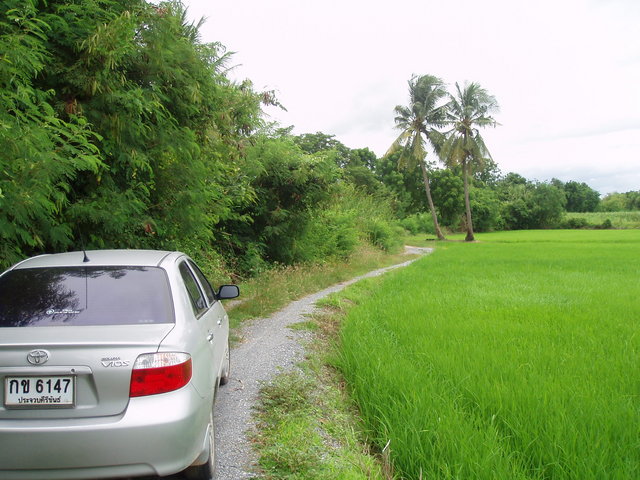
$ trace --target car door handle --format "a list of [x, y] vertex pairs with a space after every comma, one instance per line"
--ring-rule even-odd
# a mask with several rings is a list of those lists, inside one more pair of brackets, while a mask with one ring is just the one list
[[222, 320], [224, 319], [220, 318], [217, 320], [217, 324], [219, 327], [222, 323]]
[[212, 342], [214, 338], [214, 334], [210, 332], [207, 336], [207, 338], [206, 336], [208, 342]]

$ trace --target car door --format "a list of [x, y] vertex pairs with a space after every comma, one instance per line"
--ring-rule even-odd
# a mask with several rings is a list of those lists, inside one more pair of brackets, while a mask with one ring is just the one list
[[[194, 369], [193, 374], [197, 385], [205, 384], [207, 390], [213, 391], [216, 385], [219, 368], [225, 351], [220, 345], [219, 325], [221, 321], [216, 308], [212, 308], [216, 301], [213, 293], [214, 304], [212, 304], [206, 292], [207, 290], [198, 279], [198, 271], [192, 262], [186, 259], [179, 263], [179, 271], [190, 298], [197, 326], [196, 330], [203, 341], [198, 342], [202, 347], [193, 352]], [[206, 394], [203, 390], [202, 394]]]
[[212, 332], [214, 336], [213, 340], [214, 350], [214, 363], [216, 374], [220, 374], [220, 369], [223, 361], [225, 352], [228, 347], [229, 321], [228, 316], [217, 297], [214, 290], [205, 276], [196, 264], [192, 261], [188, 260], [189, 265], [200, 285], [205, 295], [209, 308], [208, 314], [216, 322]]

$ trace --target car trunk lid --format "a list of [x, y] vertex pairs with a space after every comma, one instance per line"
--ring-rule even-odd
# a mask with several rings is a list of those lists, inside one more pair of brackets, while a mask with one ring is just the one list
[[[125, 410], [129, 401], [129, 392], [132, 368], [139, 354], [156, 352], [161, 342], [174, 327], [174, 323], [142, 325], [78, 326], [22, 328], [6, 328], [1, 330], [0, 345], [0, 356], [3, 360], [0, 370], [0, 387], [2, 402], [0, 406], [0, 418], [75, 418], [117, 415]], [[69, 378], [73, 384], [69, 388]], [[44, 398], [44, 403], [38, 403]]]

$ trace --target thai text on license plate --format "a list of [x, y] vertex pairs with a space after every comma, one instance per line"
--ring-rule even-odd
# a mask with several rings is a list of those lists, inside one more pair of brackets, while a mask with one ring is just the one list
[[5, 377], [5, 407], [12, 408], [63, 407], [70, 407], [74, 406], [75, 400], [75, 387], [74, 376], [29, 376], [25, 377]]

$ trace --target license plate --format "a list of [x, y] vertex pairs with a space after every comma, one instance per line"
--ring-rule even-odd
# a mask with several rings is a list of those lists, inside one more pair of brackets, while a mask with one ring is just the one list
[[39, 376], [37, 377], [29, 376], [27, 377], [5, 377], [5, 407], [12, 408], [36, 408], [69, 407], [73, 407], [75, 403], [75, 376]]

